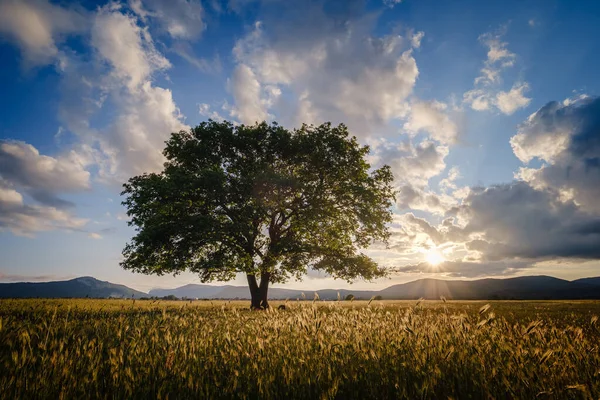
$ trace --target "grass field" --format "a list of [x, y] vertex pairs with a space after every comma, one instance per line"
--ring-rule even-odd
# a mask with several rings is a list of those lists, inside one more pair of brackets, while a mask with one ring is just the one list
[[287, 310], [249, 311], [247, 302], [205, 301], [183, 302], [112, 300], [2, 300], [0, 304], [0, 397], [5, 398], [192, 398], [303, 399], [480, 398], [567, 398], [600, 399], [600, 302], [444, 302], [440, 301], [306, 302], [287, 302]]

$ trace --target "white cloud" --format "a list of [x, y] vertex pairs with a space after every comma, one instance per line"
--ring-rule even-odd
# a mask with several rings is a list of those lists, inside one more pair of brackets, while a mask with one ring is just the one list
[[396, 198], [397, 200], [397, 207], [401, 210], [408, 210], [406, 209], [423, 211], [437, 215], [443, 215], [452, 207], [457, 205], [457, 199], [446, 194], [439, 194], [434, 192], [425, 186], [419, 186], [408, 183], [405, 184], [400, 184]]
[[235, 69], [230, 84], [231, 89], [235, 104], [235, 106], [230, 112], [231, 116], [239, 119], [242, 123], [251, 124], [268, 119], [268, 103], [264, 96], [261, 85], [251, 68], [243, 64], [239, 64]]
[[[134, 15], [124, 13], [122, 7], [111, 5], [98, 9], [93, 19], [91, 31], [91, 42], [96, 57], [86, 63], [75, 59], [68, 59], [62, 71], [64, 93], [59, 115], [69, 129], [81, 140], [74, 148], [75, 152], [89, 163], [98, 166], [98, 178], [102, 181], [120, 184], [136, 173], [154, 172], [162, 168], [164, 143], [173, 132], [188, 128], [173, 98], [170, 90], [156, 86], [152, 83], [153, 75], [170, 67], [170, 63], [156, 48], [147, 28], [141, 27]], [[116, 115], [107, 126], [90, 128], [89, 118], [108, 103], [115, 107]]]
[[398, 196], [400, 204], [416, 203], [429, 211], [437, 209], [448, 217], [437, 226], [408, 214], [395, 218], [398, 225], [392, 238], [392, 249], [406, 256], [399, 261], [397, 271], [407, 273], [433, 273], [432, 268], [418, 252], [432, 248], [441, 249], [448, 260], [436, 267], [438, 272], [450, 276], [482, 276], [511, 274], [549, 260], [571, 260], [600, 259], [600, 208], [597, 200], [600, 196], [600, 141], [597, 134], [600, 130], [600, 99], [586, 96], [580, 96], [563, 102], [551, 102], [533, 114], [519, 127], [518, 132], [511, 140], [514, 152], [525, 163], [537, 158], [545, 162], [540, 168], [522, 167], [516, 176], [522, 181], [482, 188], [457, 188], [455, 182], [459, 171], [450, 169], [447, 178], [439, 182], [442, 190], [461, 200], [460, 204], [443, 201], [443, 196], [428, 192], [424, 189], [408, 185], [402, 187]]
[[85, 219], [77, 218], [67, 211], [51, 207], [25, 204], [22, 195], [15, 190], [6, 182], [0, 181], [0, 231], [9, 231], [16, 235], [32, 237], [36, 232], [44, 231], [57, 230], [78, 231], [82, 229], [88, 221]]
[[398, 191], [397, 198], [397, 207], [402, 210], [407, 209], [426, 211], [435, 214], [443, 214], [451, 207], [457, 205], [457, 199], [444, 193], [440, 194], [433, 192], [428, 186], [430, 179], [442, 173], [446, 168], [445, 158], [449, 152], [449, 146], [438, 144], [430, 140], [424, 140], [416, 145], [409, 141], [405, 141], [398, 143], [391, 143], [384, 141], [375, 142], [371, 144], [372, 152], [370, 163], [375, 167], [385, 164], [390, 166], [394, 175]]
[[429, 133], [432, 138], [443, 143], [453, 143], [457, 140], [458, 132], [457, 126], [446, 113], [447, 105], [436, 101], [430, 102], [417, 102], [412, 104], [410, 110], [408, 121], [404, 125], [404, 129], [413, 134], [417, 134], [421, 131], [425, 131]]
[[84, 163], [74, 151], [55, 157], [41, 155], [37, 149], [31, 145], [20, 141], [8, 141], [0, 140], [0, 178], [22, 189], [36, 200], [44, 204], [59, 207], [71, 204], [59, 198], [58, 194], [64, 192], [75, 192], [90, 189], [90, 174], [85, 168]]
[[115, 103], [120, 107], [120, 112], [109, 127], [98, 138], [101, 148], [108, 162], [100, 172], [100, 177], [106, 180], [116, 180], [122, 182], [131, 176], [148, 172], [155, 172], [161, 169], [165, 160], [162, 154], [164, 143], [172, 133], [190, 128], [183, 123], [183, 119], [174, 101], [170, 90], [153, 86], [148, 80], [142, 86], [124, 95], [115, 97]]
[[210, 105], [205, 103], [202, 103], [198, 105], [199, 113], [199, 115], [211, 119], [215, 121], [222, 121], [226, 119], [217, 112], [217, 111], [212, 110]]
[[455, 182], [459, 177], [460, 179], [460, 172], [458, 167], [456, 166], [452, 166], [454, 167], [451, 167], [446, 178], [442, 179], [439, 184], [440, 188], [447, 191], [448, 190], [457, 189], [457, 186]]
[[54, 62], [59, 52], [56, 44], [71, 34], [85, 30], [85, 19], [81, 11], [74, 8], [64, 8], [51, 3], [45, 0], [2, 0], [0, 4], [0, 36], [4, 36], [18, 45], [22, 52], [26, 66], [30, 67]]
[[402, 183], [408, 183], [419, 186], [426, 186], [428, 182], [431, 178], [440, 174], [446, 167], [444, 160], [449, 152], [448, 146], [440, 145], [428, 140], [425, 140], [415, 146], [411, 141], [406, 141], [399, 143], [382, 142], [373, 146], [372, 145], [373, 153], [371, 164], [377, 166], [385, 164], [391, 167], [397, 182]]
[[471, 108], [477, 111], [482, 111], [491, 109], [492, 101], [488, 92], [480, 89], [473, 89], [465, 93], [463, 97], [466, 103], [470, 104]]
[[147, 29], [140, 28], [133, 17], [124, 14], [112, 7], [106, 7], [99, 10], [93, 21], [91, 36], [92, 45], [98, 52], [102, 59], [111, 64], [114, 75], [123, 80], [130, 88], [134, 88], [142, 84], [151, 77], [152, 72], [163, 70], [170, 67], [170, 62], [157, 51]]
[[199, 0], [130, 0], [129, 4], [133, 11], [143, 20], [150, 18], [157, 20], [164, 30], [172, 37], [178, 39], [194, 39], [198, 37], [206, 27], [204, 19], [204, 10]]
[[500, 62], [502, 67], [512, 66], [516, 57], [514, 53], [510, 52], [507, 48], [507, 43], [500, 40], [505, 32], [501, 32], [496, 34], [487, 33], [480, 36], [480, 41], [488, 46], [487, 61], [488, 65], [493, 65]]
[[507, 31], [505, 26], [495, 33], [485, 33], [479, 37], [479, 41], [488, 47], [487, 57], [481, 70], [481, 75], [475, 78], [474, 83], [474, 88], [464, 93], [463, 98], [463, 102], [469, 105], [473, 110], [480, 111], [490, 110], [494, 108], [507, 115], [513, 114], [516, 110], [526, 107], [530, 104], [531, 100], [523, 94], [530, 89], [527, 82], [515, 83], [509, 91], [503, 91], [498, 88], [502, 83], [502, 72], [506, 69], [515, 65], [516, 59], [516, 55], [507, 49], [508, 44], [501, 39]]
[[424, 36], [424, 32], [420, 31], [412, 35], [411, 40], [411, 44], [413, 48], [419, 48], [421, 44], [421, 42]]
[[523, 93], [529, 89], [527, 82], [522, 84], [516, 84], [512, 87], [510, 91], [506, 92], [502, 91], [497, 94], [495, 104], [502, 113], [509, 115], [513, 114], [517, 109], [527, 107], [531, 101], [531, 98], [525, 97]]
[[[332, 123], [345, 122], [353, 132], [363, 137], [368, 136], [377, 127], [384, 127], [390, 120], [404, 117], [408, 110], [406, 99], [412, 92], [418, 73], [416, 62], [412, 54], [412, 46], [420, 45], [421, 33], [409, 33], [406, 37], [395, 34], [378, 37], [370, 34], [375, 21], [372, 16], [359, 18], [351, 17], [343, 24], [315, 4], [299, 7], [295, 2], [286, 7], [293, 9], [296, 17], [290, 21], [278, 19], [257, 23], [252, 31], [236, 44], [233, 52], [238, 64], [231, 82], [231, 89], [236, 103], [233, 109], [247, 121], [263, 119], [270, 113], [276, 114], [286, 124], [319, 123], [329, 119]], [[267, 86], [277, 87], [284, 94], [267, 105], [263, 92]], [[310, 27], [301, 21], [312, 20]]]

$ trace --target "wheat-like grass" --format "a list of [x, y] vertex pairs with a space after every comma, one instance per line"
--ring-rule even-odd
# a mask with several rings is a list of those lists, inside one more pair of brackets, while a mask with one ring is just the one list
[[180, 398], [305, 399], [478, 398], [598, 398], [600, 394], [600, 333], [597, 327], [599, 302], [496, 302], [484, 305], [480, 302], [429, 301], [407, 302], [315, 301], [286, 303], [286, 310], [277, 310], [275, 301], [271, 312], [250, 312], [245, 302], [164, 302], [112, 300], [28, 300], [0, 302], [0, 398]]

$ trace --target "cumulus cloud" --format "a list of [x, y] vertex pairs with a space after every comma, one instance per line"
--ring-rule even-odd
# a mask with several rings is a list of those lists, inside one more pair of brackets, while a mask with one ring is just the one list
[[[391, 229], [390, 250], [406, 257], [396, 262], [392, 271], [399, 273], [438, 273], [454, 277], [468, 277], [513, 274], [525, 268], [534, 267], [537, 263], [550, 260], [600, 260], [600, 216], [586, 212], [571, 201], [564, 201], [552, 190], [537, 190], [525, 182], [515, 182], [486, 188], [473, 188], [462, 203], [447, 212], [448, 217], [437, 225], [409, 213], [395, 216]], [[444, 255], [446, 261], [434, 266], [424, 261], [430, 251], [435, 251]]]
[[526, 164], [536, 158], [544, 162], [540, 168], [521, 168], [517, 176], [539, 189], [551, 189], [557, 191], [562, 199], [571, 199], [580, 207], [589, 212], [600, 213], [600, 133], [600, 98], [581, 96], [561, 102], [550, 102], [530, 116], [524, 123], [519, 126], [517, 134], [511, 138], [510, 142], [516, 156]]
[[[143, 27], [134, 15], [126, 13], [122, 6], [110, 5], [98, 9], [92, 18], [90, 42], [94, 50], [94, 58], [85, 62], [74, 57], [67, 58], [61, 71], [63, 79], [63, 99], [60, 106], [60, 116], [69, 130], [80, 139], [73, 150], [89, 164], [95, 165], [98, 171], [97, 176], [101, 181], [120, 184], [133, 175], [160, 170], [164, 161], [162, 150], [171, 133], [188, 128], [173, 98], [171, 91], [153, 84], [154, 76], [168, 69], [171, 64], [156, 48], [147, 28]], [[90, 118], [108, 104], [114, 106], [117, 112], [112, 121], [104, 126], [90, 127]]]
[[57, 230], [78, 231], [83, 229], [88, 220], [75, 217], [70, 212], [53, 207], [48, 206], [28, 205], [24, 203], [23, 196], [13, 188], [12, 188], [8, 182], [0, 180], [0, 231], [9, 231], [16, 235], [32, 237], [36, 232], [44, 231]]
[[261, 85], [252, 69], [246, 65], [242, 64], [235, 68], [230, 84], [233, 97], [235, 103], [235, 107], [231, 109], [230, 115], [243, 123], [250, 124], [268, 119], [268, 100], [263, 92]]
[[425, 140], [415, 145], [411, 140], [406, 140], [399, 143], [391, 143], [383, 141], [372, 146], [373, 150], [372, 165], [389, 165], [394, 173], [397, 182], [404, 182], [413, 184], [419, 186], [425, 186], [431, 178], [438, 175], [446, 168], [445, 159], [449, 152], [449, 146], [441, 145], [429, 140]]
[[516, 58], [515, 54], [509, 51], [507, 47], [508, 43], [501, 41], [506, 31], [506, 28], [502, 28], [498, 33], [488, 33], [482, 34], [478, 40], [488, 47], [487, 59], [486, 59], [484, 67], [481, 71], [483, 74], [475, 79], [475, 84], [480, 83], [489, 84], [497, 82], [500, 78], [499, 73], [502, 68], [513, 66]]
[[18, 45], [22, 52], [25, 65], [31, 67], [55, 62], [59, 51], [57, 44], [64, 40], [70, 34], [80, 32], [85, 29], [85, 18], [81, 9], [74, 7], [66, 8], [53, 4], [46, 0], [2, 0], [0, 4], [0, 37], [4, 37]]
[[409, 243], [412, 251], [417, 247], [422, 247], [429, 248], [437, 246], [445, 242], [444, 233], [425, 219], [416, 217], [413, 213], [409, 212], [404, 214], [398, 214], [394, 215], [394, 219], [391, 227], [392, 235], [391, 241], [395, 246], [399, 243]]
[[[167, 70], [172, 65], [157, 49], [147, 27], [142, 20], [160, 20], [175, 38], [193, 38], [204, 28], [196, 24], [202, 9], [198, 1], [181, 1], [172, 4], [155, 0], [130, 2], [130, 7], [137, 15], [119, 3], [110, 3], [93, 11], [76, 10], [39, 0], [15, 1], [0, 1], [0, 18], [8, 18], [11, 23], [0, 23], [0, 34], [16, 41], [21, 46], [24, 55], [37, 62], [55, 61], [56, 71], [61, 75], [59, 117], [66, 130], [61, 135], [75, 134], [75, 139], [70, 149], [53, 162], [36, 153], [35, 149], [22, 146], [20, 156], [2, 151], [3, 175], [26, 193], [47, 205], [59, 206], [68, 204], [57, 197], [60, 192], [76, 190], [71, 185], [83, 188], [82, 179], [89, 180], [89, 173], [84, 169], [93, 169], [101, 181], [121, 183], [134, 174], [156, 171], [162, 167], [164, 142], [174, 132], [188, 128], [183, 117], [173, 99], [172, 92], [153, 83], [156, 75]], [[69, 33], [83, 33], [93, 52], [84, 56], [62, 44], [59, 50], [56, 45]], [[97, 112], [107, 106], [113, 106], [117, 113], [112, 120], [103, 126], [93, 126], [90, 121]], [[55, 175], [65, 174], [65, 180], [55, 183], [56, 179], [47, 179], [41, 172], [55, 167]], [[178, 30], [177, 25], [185, 26], [185, 30]]]
[[508, 43], [502, 40], [507, 28], [504, 26], [494, 33], [485, 33], [479, 37], [479, 41], [488, 47], [487, 57], [481, 70], [481, 74], [474, 79], [474, 88], [464, 93], [463, 98], [463, 102], [469, 105], [473, 110], [480, 111], [490, 110], [494, 108], [507, 115], [513, 114], [517, 110], [528, 106], [531, 100], [524, 95], [529, 89], [529, 85], [525, 82], [515, 83], [509, 91], [503, 91], [497, 88], [502, 84], [502, 74], [504, 70], [515, 65], [516, 59], [516, 55], [508, 49]]
[[428, 132], [430, 137], [443, 143], [453, 143], [457, 140], [458, 132], [457, 126], [445, 112], [448, 108], [446, 104], [437, 101], [425, 102], [420, 101], [411, 105], [408, 120], [404, 125], [404, 129], [412, 134], [416, 134], [422, 131]]
[[399, 143], [391, 143], [384, 140], [371, 143], [371, 147], [373, 151], [370, 161], [373, 166], [389, 165], [394, 175], [397, 188], [397, 207], [401, 210], [409, 209], [426, 211], [435, 214], [444, 214], [448, 209], [457, 204], [457, 199], [445, 193], [436, 193], [429, 188], [429, 180], [439, 175], [446, 169], [445, 159], [450, 150], [448, 145], [442, 145], [427, 138], [416, 144], [411, 140], [405, 140]]
[[120, 12], [114, 7], [106, 7], [99, 10], [94, 19], [91, 32], [91, 38], [92, 46], [96, 49], [103, 60], [111, 64], [113, 74], [127, 84], [130, 88], [134, 88], [145, 82], [153, 72], [163, 70], [170, 67], [169, 61], [157, 51], [147, 30], [138, 26], [134, 18]]
[[517, 258], [524, 259], [537, 259], [562, 257], [569, 258], [600, 258], [600, 217], [586, 212], [570, 201], [563, 202], [554, 190], [536, 190], [525, 182], [517, 182], [484, 188], [473, 189], [458, 209], [456, 216], [465, 223], [462, 232], [471, 238], [466, 244], [468, 249], [480, 253], [483, 259], [494, 261]]
[[25, 142], [0, 140], [0, 178], [22, 189], [40, 203], [56, 207], [63, 207], [73, 204], [58, 197], [61, 192], [75, 192], [90, 189], [90, 173], [86, 171], [84, 163], [74, 151], [55, 157], [41, 155], [35, 147]]
[[198, 105], [199, 115], [215, 121], [222, 121], [226, 119], [216, 111], [212, 109], [210, 105], [206, 103], [202, 103]]
[[[294, 2], [287, 4], [281, 13], [290, 15], [289, 19], [279, 18], [257, 23], [252, 31], [238, 41], [234, 49], [234, 55], [238, 63], [231, 83], [235, 101], [233, 115], [251, 122], [265, 117], [270, 112], [266, 105], [265, 87], [276, 87], [284, 94], [271, 103], [279, 118], [294, 125], [305, 123], [318, 123], [329, 120], [335, 123], [344, 121], [357, 135], [368, 136], [375, 127], [380, 127], [390, 120], [405, 116], [408, 108], [406, 100], [411, 93], [418, 74], [416, 62], [412, 54], [412, 49], [420, 44], [422, 34], [409, 32], [404, 36], [394, 33], [383, 36], [373, 36], [371, 32], [376, 21], [373, 15], [359, 16], [353, 13], [353, 4], [346, 4], [337, 15], [329, 15], [320, 4], [314, 3], [300, 7]], [[252, 95], [242, 96], [236, 95], [237, 86], [249, 89]]]
[[398, 208], [402, 210], [407, 210], [407, 209], [424, 211], [436, 214], [443, 215], [448, 209], [456, 204], [456, 200], [453, 198], [445, 194], [438, 194], [425, 187], [420, 187], [413, 184], [406, 183], [401, 185], [397, 188], [396, 203]]
[[[350, 131], [372, 145], [372, 164], [377, 166], [387, 164], [392, 167], [400, 193], [399, 208], [423, 208], [430, 212], [441, 213], [457, 201], [450, 196], [436, 194], [427, 187], [428, 181], [446, 169], [444, 158], [449, 154], [449, 146], [457, 141], [458, 127], [450, 116], [449, 107], [443, 102], [418, 100], [411, 95], [418, 76], [417, 64], [413, 52], [420, 47], [424, 34], [410, 30], [397, 30], [384, 34], [373, 34], [378, 15], [357, 12], [362, 6], [360, 2], [353, 1], [337, 7], [334, 15], [318, 1], [301, 7], [292, 2], [279, 9], [278, 18], [257, 22], [249, 33], [237, 42], [233, 52], [237, 65], [229, 82], [229, 88], [234, 101], [225, 107], [231, 117], [246, 123], [275, 118], [287, 125], [298, 126], [303, 123], [342, 122], [349, 126]], [[392, 122], [404, 121], [402, 133], [412, 139], [401, 141], [376, 139], [375, 135], [389, 138], [398, 133]], [[211, 111], [205, 107], [203, 113], [211, 116]]]
[[506, 92], [502, 91], [497, 94], [495, 104], [501, 112], [507, 115], [513, 114], [517, 109], [527, 107], [531, 101], [531, 98], [524, 97], [524, 92], [528, 90], [528, 83], [522, 84], [517, 84], [512, 87], [510, 91]]
[[148, 81], [141, 86], [113, 99], [120, 108], [120, 112], [109, 127], [100, 133], [98, 140], [107, 162], [100, 172], [100, 178], [110, 181], [122, 182], [133, 175], [160, 170], [165, 160], [162, 151], [164, 147], [164, 143], [172, 133], [190, 128], [183, 123], [183, 118], [172, 97], [170, 90], [154, 86]]
[[[392, 229], [391, 249], [405, 256], [393, 271], [402, 272], [442, 273], [448, 276], [463, 276], [467, 277], [512, 274], [525, 268], [533, 268], [541, 262], [568, 260], [575, 262], [600, 259], [600, 209], [597, 200], [600, 195], [600, 139], [600, 99], [583, 95], [560, 102], [550, 102], [532, 115], [518, 127], [518, 132], [510, 141], [516, 156], [525, 163], [537, 159], [543, 163], [539, 168], [523, 167], [517, 174], [519, 181], [487, 187], [475, 187], [464, 190], [455, 184], [460, 172], [451, 168], [439, 184], [443, 194], [450, 194], [455, 199], [444, 202], [442, 195], [428, 192], [425, 187], [418, 188], [408, 185], [400, 188], [399, 204], [426, 203], [420, 207], [437, 211], [446, 218], [436, 224], [409, 213], [395, 217]], [[447, 261], [435, 266], [424, 262], [428, 249], [443, 253]]]

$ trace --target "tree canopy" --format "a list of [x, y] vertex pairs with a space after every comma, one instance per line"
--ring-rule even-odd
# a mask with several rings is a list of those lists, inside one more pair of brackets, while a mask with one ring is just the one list
[[333, 126], [329, 123], [318, 126], [309, 125], [290, 131], [274, 123], [249, 126], [209, 120], [190, 130], [173, 133], [164, 150], [166, 161], [163, 172], [134, 176], [124, 186], [125, 206], [137, 233], [123, 251], [124, 259], [121, 264], [124, 268], [147, 274], [176, 274], [185, 270], [198, 274], [202, 282], [231, 280], [239, 273], [246, 273], [254, 307], [267, 307], [267, 289], [270, 282], [284, 282], [292, 277], [300, 279], [311, 268], [350, 281], [360, 277], [368, 280], [385, 275], [385, 271], [361, 251], [376, 241], [387, 242], [394, 190], [392, 186], [393, 176], [388, 165], [372, 170], [366, 159], [369, 149], [350, 136], [345, 125]]

